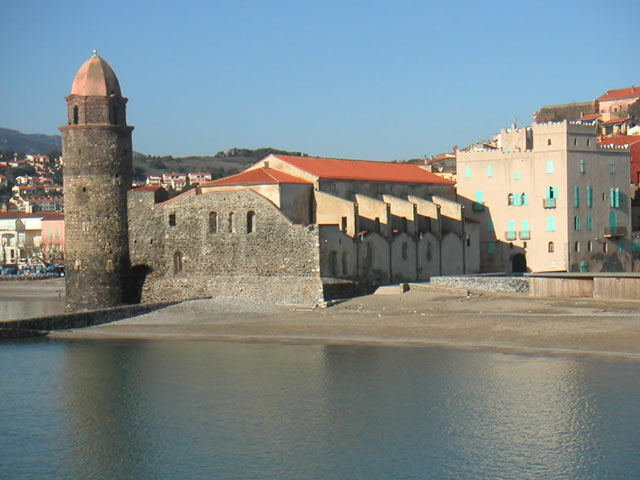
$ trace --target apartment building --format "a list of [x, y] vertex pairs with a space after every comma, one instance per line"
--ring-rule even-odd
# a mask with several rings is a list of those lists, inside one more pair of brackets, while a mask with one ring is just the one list
[[630, 166], [630, 151], [626, 145], [600, 145], [597, 140], [597, 127], [590, 123], [564, 121], [538, 124], [526, 128], [502, 130], [498, 136], [497, 148], [459, 151], [457, 157], [459, 202], [464, 203], [467, 217], [480, 221], [480, 269], [485, 272], [602, 271], [629, 271], [631, 267], [629, 176]]

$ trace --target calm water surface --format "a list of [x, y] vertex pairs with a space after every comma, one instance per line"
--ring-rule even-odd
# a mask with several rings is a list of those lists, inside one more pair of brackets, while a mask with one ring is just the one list
[[92, 342], [43, 340], [0, 344], [0, 478], [101, 478], [329, 479], [640, 479], [640, 364], [575, 358], [525, 356], [431, 348], [325, 347], [195, 342], [96, 341]]

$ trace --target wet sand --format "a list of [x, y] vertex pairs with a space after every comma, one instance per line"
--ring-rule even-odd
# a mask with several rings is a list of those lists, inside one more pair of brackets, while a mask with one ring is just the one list
[[640, 360], [640, 303], [634, 301], [534, 298], [519, 294], [498, 294], [426, 287], [419, 287], [403, 294], [359, 297], [327, 308], [314, 310], [225, 299], [197, 300], [185, 302], [134, 318], [105, 325], [78, 330], [52, 333], [52, 337], [70, 339], [184, 339], [224, 341], [329, 344], [355, 344], [409, 346], [439, 345], [452, 347], [533, 353], [597, 355]]

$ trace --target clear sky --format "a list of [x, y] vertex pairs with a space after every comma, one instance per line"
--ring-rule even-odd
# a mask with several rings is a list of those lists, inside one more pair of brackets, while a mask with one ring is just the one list
[[3, 38], [0, 44], [0, 126], [30, 133], [56, 134], [66, 118], [65, 96], [69, 94], [73, 76], [95, 47], [115, 71], [128, 102], [128, 123], [135, 126], [133, 137], [135, 151], [156, 155], [208, 155], [233, 147], [272, 147], [301, 151], [320, 156], [389, 160], [431, 155], [492, 136], [516, 120], [519, 126], [531, 124], [532, 113], [542, 105], [593, 100], [609, 89], [640, 85], [640, 59], [637, 48], [640, 2], [560, 1], [332, 1], [246, 1], [242, 0], [206, 1], [18, 1], [0, 0]]

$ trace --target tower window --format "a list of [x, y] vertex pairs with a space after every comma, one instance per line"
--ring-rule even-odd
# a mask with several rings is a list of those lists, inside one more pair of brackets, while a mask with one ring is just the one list
[[176, 226], [176, 214], [174, 213], [170, 214], [169, 215], [169, 226]]
[[76, 125], [78, 124], [79, 118], [79, 111], [78, 106], [74, 106], [73, 109], [73, 124]]
[[179, 252], [175, 252], [173, 258], [173, 260], [174, 274], [178, 274], [182, 272], [182, 254]]
[[118, 123], [118, 113], [117, 108], [118, 107], [114, 106], [112, 108], [112, 124], [117, 125]]

